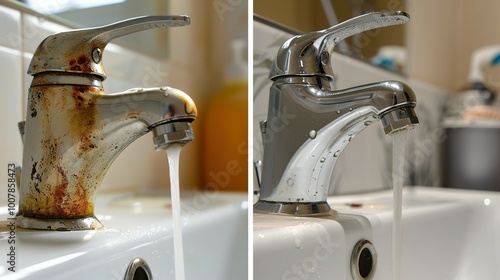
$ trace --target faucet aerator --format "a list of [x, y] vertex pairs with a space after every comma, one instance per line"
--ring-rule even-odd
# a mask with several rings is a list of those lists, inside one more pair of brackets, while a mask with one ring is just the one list
[[177, 144], [184, 145], [190, 142], [194, 139], [194, 133], [192, 129], [189, 121], [179, 121], [177, 122], [167, 123], [155, 126], [152, 130], [153, 134], [153, 141], [155, 145], [155, 150], [165, 150], [172, 145]]
[[386, 135], [390, 135], [396, 132], [403, 130], [409, 130], [415, 128], [419, 122], [415, 112], [413, 106], [406, 106], [390, 110], [388, 113], [382, 114], [380, 118]]

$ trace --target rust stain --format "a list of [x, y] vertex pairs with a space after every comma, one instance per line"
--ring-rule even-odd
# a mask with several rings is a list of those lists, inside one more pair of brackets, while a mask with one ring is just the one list
[[85, 183], [84, 176], [79, 176], [75, 184], [68, 189], [68, 179], [64, 171], [60, 166], [57, 170], [61, 177], [61, 182], [55, 189], [54, 195], [55, 203], [56, 217], [72, 218], [79, 217], [87, 217], [93, 214], [93, 204], [89, 200], [89, 186]]
[[185, 105], [185, 107], [184, 109], [187, 114], [191, 114], [192, 115], [197, 116], [198, 112], [197, 113], [197, 108], [194, 102], [191, 98], [191, 97], [186, 94], [178, 94], [179, 99], [181, 99]]
[[[90, 86], [66, 86], [67, 90], [63, 90], [50, 86], [40, 86], [30, 92], [30, 111], [44, 116], [41, 122], [42, 137], [40, 143], [43, 152], [40, 159], [32, 159], [30, 191], [20, 208], [21, 213], [26, 216], [42, 218], [79, 218], [93, 216], [94, 205], [91, 200], [103, 176], [99, 174], [90, 174], [95, 162], [85, 160], [80, 164], [67, 170], [61, 164], [63, 156], [74, 143], [80, 141], [76, 146], [75, 156], [82, 157], [99, 147], [97, 141], [102, 137], [97, 137], [96, 119], [97, 115], [97, 100], [103, 95], [102, 88]], [[67, 119], [67, 127], [63, 128], [55, 127], [59, 122], [54, 122], [53, 113], [63, 109], [61, 116]], [[56, 137], [54, 133], [62, 128], [65, 132], [60, 136]], [[62, 139], [66, 139], [64, 143]]]
[[68, 180], [66, 176], [66, 174], [62, 168], [62, 167], [58, 166], [57, 171], [61, 177], [62, 178], [58, 181], [62, 182], [57, 186], [56, 186], [54, 194], [55, 205], [54, 206], [58, 214], [62, 216], [65, 216], [71, 213], [68, 213], [68, 200], [67, 202], [68, 195], [66, 194], [66, 190], [68, 186]]
[[[89, 216], [93, 214], [93, 203], [89, 201], [91, 196], [94, 192], [94, 188], [91, 183], [87, 180], [85, 180], [85, 176], [79, 176], [79, 177], [75, 186], [76, 188], [73, 204], [76, 208], [76, 210], [82, 212], [83, 215]], [[91, 162], [87, 164], [92, 164]]]
[[69, 69], [75, 71], [86, 73], [91, 73], [94, 71], [92, 67], [92, 62], [88, 56], [83, 54], [75, 58], [73, 58], [69, 60]]
[[140, 116], [142, 112], [135, 111], [131, 111], [133, 112], [128, 113], [126, 118], [129, 119], [136, 119]]
[[74, 112], [71, 120], [70, 121], [70, 130], [79, 140], [79, 147], [80, 155], [96, 148], [99, 146], [94, 142], [96, 131], [96, 126], [97, 111], [96, 104], [98, 99], [102, 94], [99, 88], [91, 86], [73, 86], [72, 91], [73, 101], [75, 105]]

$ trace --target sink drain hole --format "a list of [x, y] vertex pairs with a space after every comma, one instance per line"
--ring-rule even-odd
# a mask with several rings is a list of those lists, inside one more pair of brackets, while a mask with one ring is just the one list
[[150, 269], [148, 265], [143, 258], [135, 258], [130, 262], [128, 267], [126, 271], [124, 280], [152, 280], [152, 274]]
[[373, 279], [377, 262], [377, 254], [373, 245], [370, 241], [366, 240], [360, 240], [355, 246], [352, 253], [351, 260], [351, 268], [352, 278], [355, 280], [368, 280]]

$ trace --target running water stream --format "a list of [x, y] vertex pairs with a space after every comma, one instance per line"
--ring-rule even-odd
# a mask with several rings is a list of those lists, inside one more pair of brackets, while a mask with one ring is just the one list
[[172, 208], [173, 230], [174, 251], [175, 271], [175, 280], [185, 280], [184, 259], [183, 251], [182, 232], [182, 226], [180, 198], [179, 183], [179, 159], [182, 146], [180, 145], [173, 145], [166, 149], [170, 172], [171, 204]]
[[404, 159], [408, 130], [403, 130], [393, 133], [393, 166], [392, 170], [393, 190], [393, 228], [392, 232], [393, 244], [393, 280], [400, 280], [401, 240], [402, 231], [401, 227], [402, 207], [402, 198], [404, 175]]

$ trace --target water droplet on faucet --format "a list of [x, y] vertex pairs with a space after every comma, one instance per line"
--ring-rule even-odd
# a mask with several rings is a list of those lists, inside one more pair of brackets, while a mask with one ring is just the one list
[[287, 183], [287, 185], [292, 186], [294, 185], [294, 180], [292, 178], [288, 178]]
[[315, 139], [317, 135], [317, 132], [315, 130], [311, 130], [309, 133], [309, 137], [312, 139]]
[[368, 125], [372, 124], [372, 121], [365, 121], [364, 124], [366, 126], [370, 126]]
[[320, 160], [321, 163], [324, 163], [326, 160], [325, 156], [324, 158], [323, 156]]
[[333, 157], [338, 157], [340, 153], [340, 150], [338, 150], [334, 153]]

